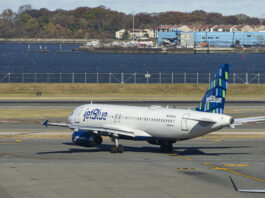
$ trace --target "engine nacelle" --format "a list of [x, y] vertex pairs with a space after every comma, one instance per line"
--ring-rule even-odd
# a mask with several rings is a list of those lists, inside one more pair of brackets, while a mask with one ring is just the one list
[[96, 134], [91, 133], [84, 131], [75, 131], [72, 136], [72, 140], [75, 145], [89, 147], [94, 147], [100, 145], [102, 142], [103, 141], [101, 136]]

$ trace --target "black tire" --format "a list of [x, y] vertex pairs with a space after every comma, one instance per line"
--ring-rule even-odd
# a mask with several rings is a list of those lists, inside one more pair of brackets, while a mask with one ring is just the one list
[[123, 153], [124, 149], [123, 145], [119, 145], [118, 148], [118, 153]]
[[118, 151], [118, 147], [115, 145], [114, 144], [111, 148], [110, 152], [113, 153], [117, 153]]
[[172, 144], [168, 144], [167, 147], [167, 153], [172, 153], [173, 152], [173, 148]]
[[160, 150], [163, 154], [164, 153], [166, 152], [166, 148], [165, 144], [161, 144], [160, 146]]
[[160, 147], [160, 151], [163, 153], [172, 153], [173, 152], [173, 148], [172, 144], [161, 144]]

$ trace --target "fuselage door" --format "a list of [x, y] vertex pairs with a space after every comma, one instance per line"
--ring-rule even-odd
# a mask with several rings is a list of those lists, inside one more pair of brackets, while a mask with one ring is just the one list
[[181, 123], [182, 132], [183, 131], [188, 131], [189, 130], [188, 127], [188, 122], [187, 118], [189, 118], [190, 114], [186, 113], [185, 113], [182, 118]]
[[80, 122], [79, 118], [80, 120], [81, 115], [80, 115], [83, 109], [83, 107], [82, 107], [78, 109], [77, 109], [75, 113], [75, 123], [79, 123]]
[[121, 115], [122, 114], [115, 114], [114, 121], [114, 123], [120, 123]]

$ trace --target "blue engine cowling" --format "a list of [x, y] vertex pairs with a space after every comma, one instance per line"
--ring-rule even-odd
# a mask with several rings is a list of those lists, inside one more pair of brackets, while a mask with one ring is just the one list
[[73, 143], [76, 145], [88, 147], [94, 147], [100, 145], [102, 142], [102, 137], [99, 135], [91, 133], [84, 131], [77, 131], [73, 133], [72, 138]]

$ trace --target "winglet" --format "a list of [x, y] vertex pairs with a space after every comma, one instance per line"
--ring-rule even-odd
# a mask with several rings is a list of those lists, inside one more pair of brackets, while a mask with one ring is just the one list
[[43, 124], [45, 127], [45, 133], [46, 133], [48, 125], [48, 120], [46, 120]]
[[47, 120], [41, 125], [44, 125], [46, 128], [48, 125], [48, 120]]

